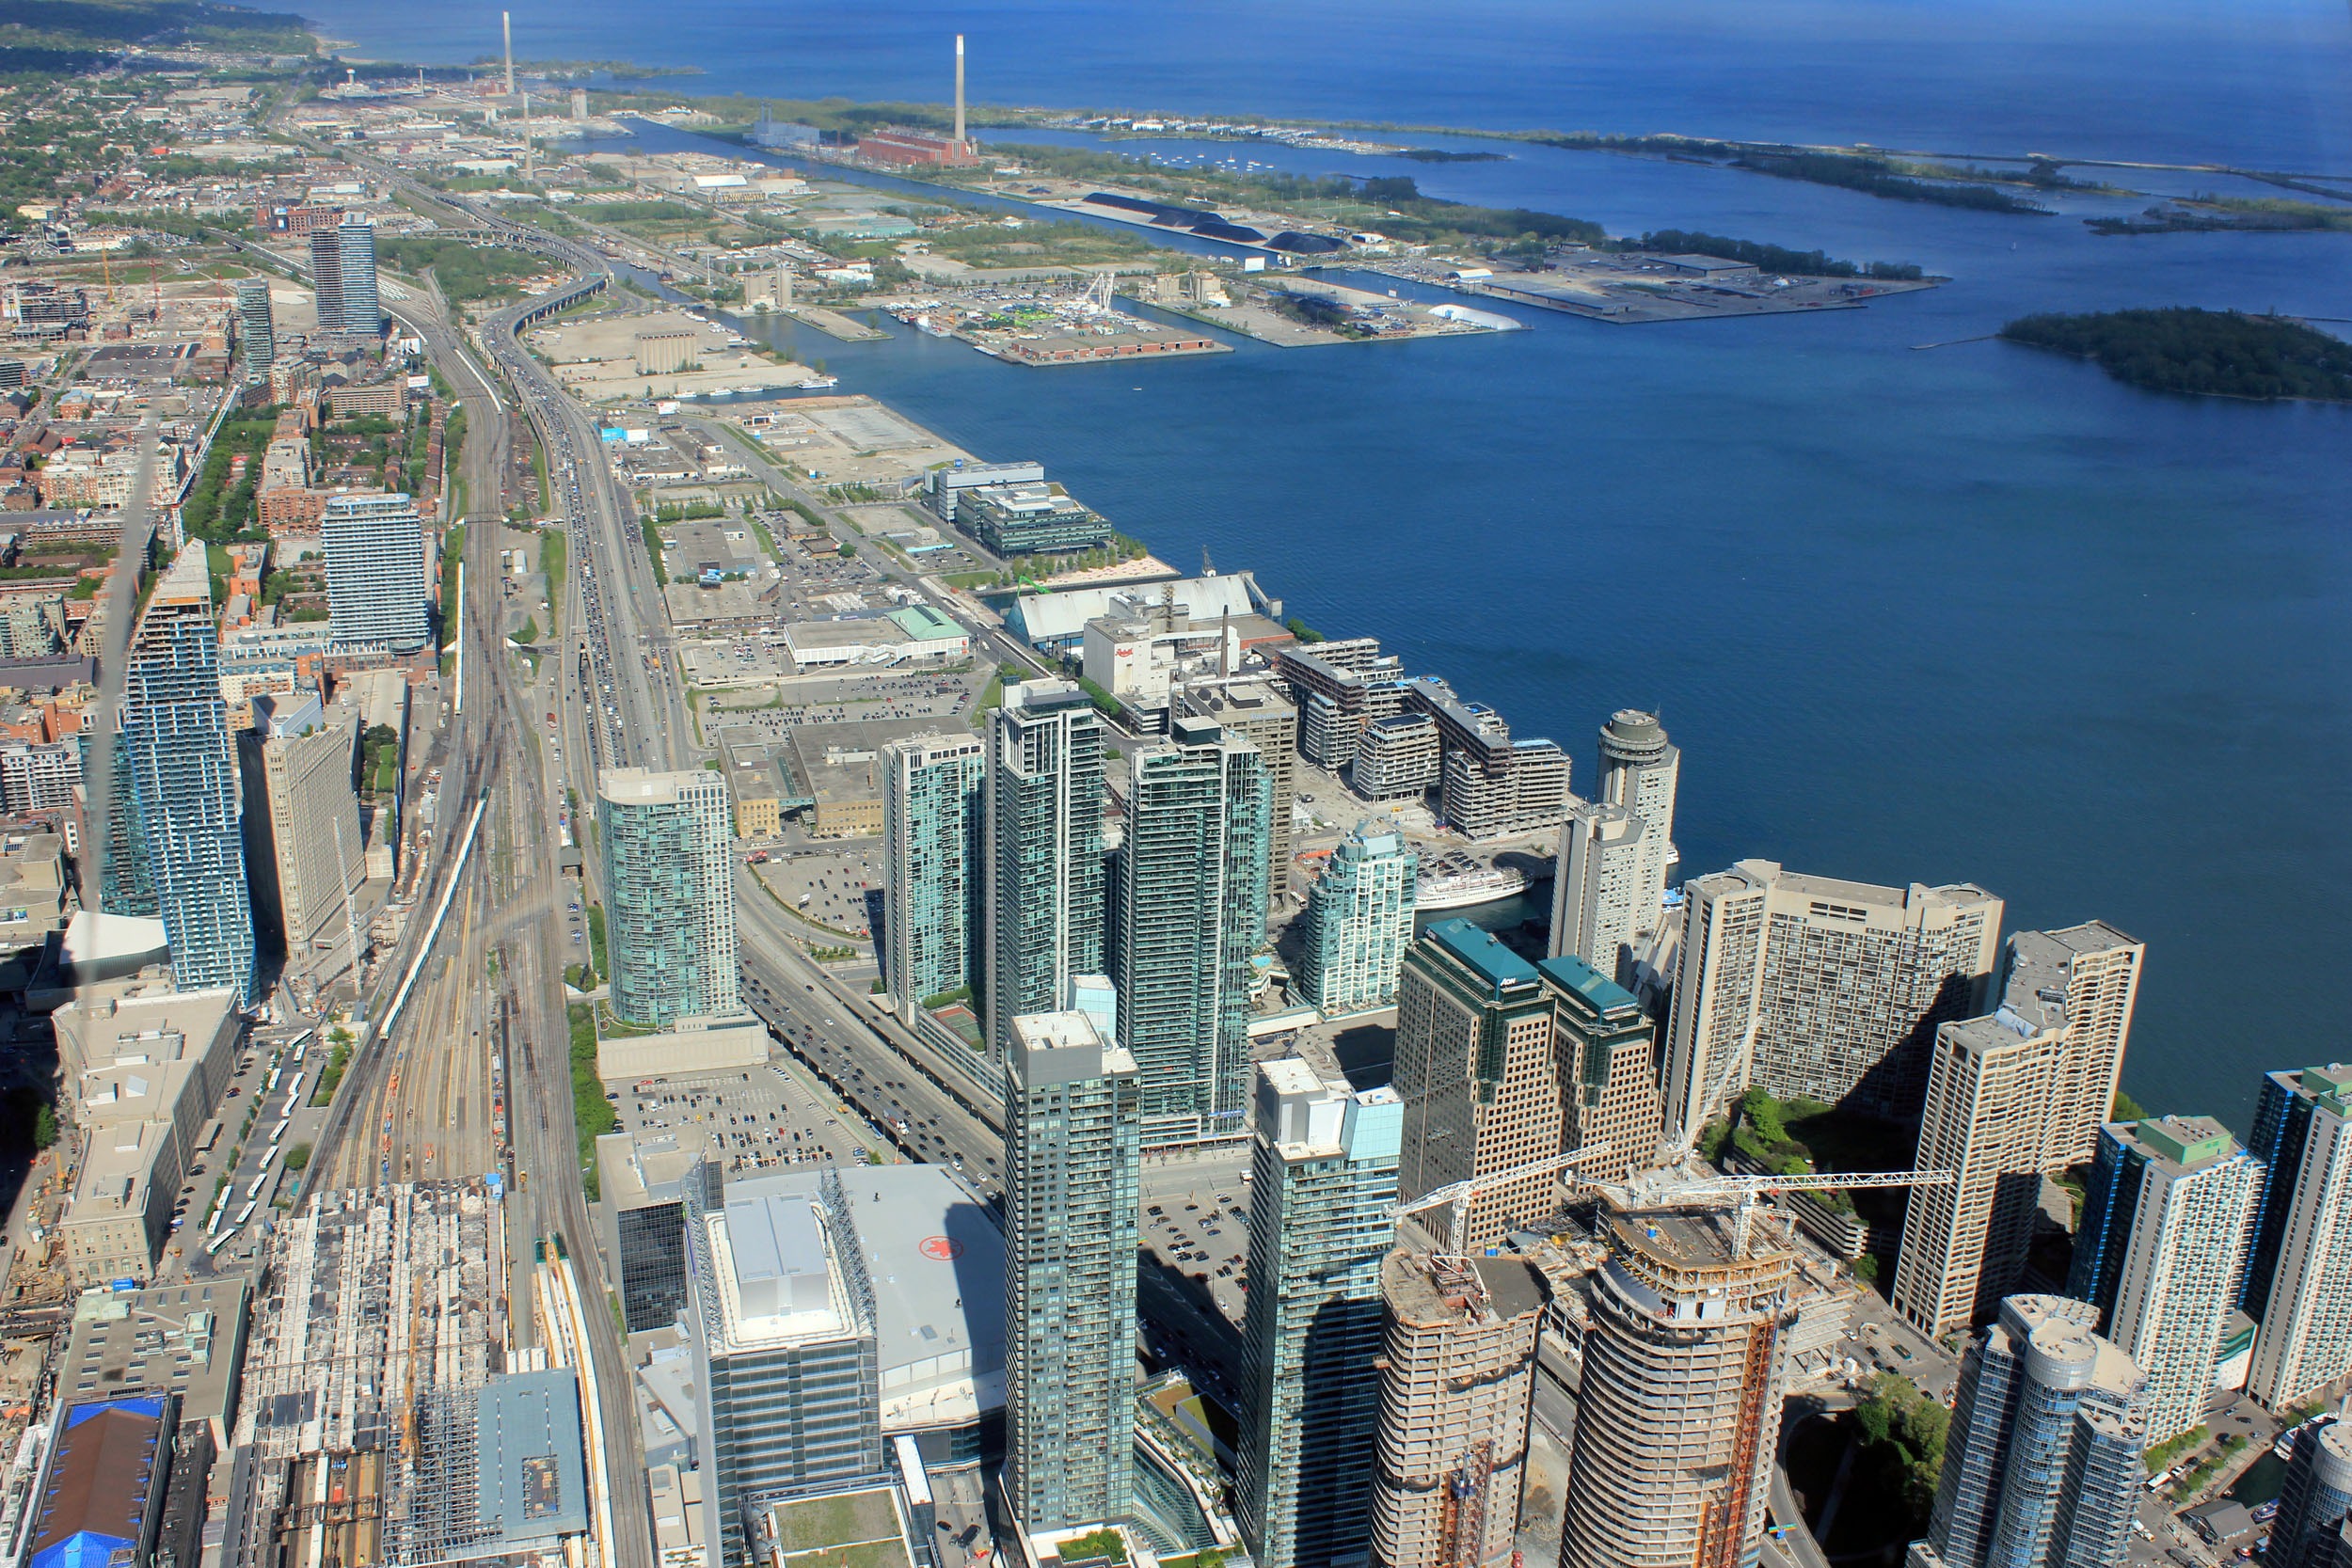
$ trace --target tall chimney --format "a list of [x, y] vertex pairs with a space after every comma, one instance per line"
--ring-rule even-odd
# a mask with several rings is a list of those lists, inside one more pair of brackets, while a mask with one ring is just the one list
[[960, 149], [965, 138], [966, 131], [965, 102], [965, 50], [963, 34], [956, 35], [955, 61], [955, 87], [954, 138]]
[[504, 50], [504, 86], [506, 97], [513, 97], [516, 92], [512, 45], [511, 12], [502, 10], [501, 17]]
[[527, 184], [535, 180], [534, 151], [531, 127], [529, 101], [527, 91], [521, 98], [522, 124], [522, 133], [524, 148], [524, 177]]

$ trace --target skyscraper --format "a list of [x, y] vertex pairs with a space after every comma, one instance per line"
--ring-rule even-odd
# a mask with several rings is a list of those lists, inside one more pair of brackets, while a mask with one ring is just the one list
[[2067, 1293], [2101, 1310], [2106, 1338], [2134, 1358], [2149, 1381], [2144, 1438], [2159, 1443], [2201, 1424], [2214, 1388], [2217, 1354], [2235, 1303], [2248, 1227], [2259, 1198], [2264, 1168], [2213, 1118], [2169, 1117], [2134, 1123], [2110, 1123], [2100, 1131]]
[[365, 856], [353, 776], [358, 742], [356, 712], [341, 705], [329, 715], [314, 694], [254, 699], [255, 727], [240, 736], [246, 776], [247, 824], [259, 852], [252, 861], [269, 872], [269, 893], [289, 954], [302, 952], [334, 922], [338, 937], [346, 891], [358, 890], [365, 881]]
[[[1499, 1173], [1563, 1152], [1568, 1090], [1552, 1038], [1552, 1000], [1536, 970], [1488, 932], [1454, 917], [1431, 925], [1406, 952], [1400, 986], [1392, 1085], [1405, 1101], [1405, 1135], [1400, 1165], [1400, 1197], [1407, 1201], [1454, 1181]], [[1556, 1177], [1539, 1174], [1479, 1193], [1470, 1212], [1467, 1245], [1484, 1247], [1517, 1226], [1549, 1214]]]
[[371, 338], [381, 334], [383, 319], [378, 288], [378, 263], [374, 228], [372, 220], [358, 213], [346, 213], [335, 231], [338, 271], [340, 276], [340, 324], [343, 335]]
[[2147, 1474], [2142, 1463], [2144, 1380], [2130, 1357], [2093, 1332], [2098, 1312], [2088, 1305], [2055, 1296], [2019, 1295], [2003, 1301], [1997, 1321], [1970, 1350], [1963, 1364], [1929, 1535], [1911, 1545], [1909, 1568], [2121, 1568], [2137, 1499]]
[[1686, 1143], [1726, 1103], [1753, 1083], [1783, 1098], [1804, 1096], [1901, 1121], [1916, 1117], [1926, 1081], [1929, 1050], [1937, 1023], [1980, 1011], [1997, 951], [2002, 902], [1975, 885], [1883, 887], [1786, 872], [1775, 863], [1753, 860], [1687, 882], [1679, 965], [1664, 1054], [1669, 1132]]
[[234, 287], [240, 340], [248, 383], [266, 380], [268, 370], [277, 356], [269, 278], [258, 276], [239, 279]]
[[1649, 831], [1643, 817], [1628, 807], [1571, 799], [1557, 858], [1549, 952], [1574, 956], [1621, 982], [1635, 938], [1658, 919], [1659, 896], [1646, 891], [1650, 867]]
[[2270, 1161], [2249, 1266], [2263, 1281], [2249, 1278], [2246, 1309], [2261, 1323], [2247, 1387], [2255, 1398], [2275, 1410], [2290, 1406], [2352, 1370], [2352, 1068], [2333, 1065], [2267, 1075], [2258, 1105], [2253, 1153]]
[[599, 820], [612, 1011], [623, 1022], [660, 1030], [685, 1019], [735, 1017], [740, 1012], [727, 790], [720, 773], [703, 769], [671, 772], [610, 768], [599, 774]]
[[1273, 804], [1267, 847], [1267, 898], [1270, 912], [1288, 895], [1294, 840], [1295, 777], [1298, 737], [1298, 710], [1274, 680], [1256, 679], [1203, 684], [1180, 689], [1175, 695], [1173, 711], [1215, 721], [1228, 733], [1241, 736], [1258, 748], [1271, 785]]
[[716, 1209], [706, 1202], [717, 1183], [701, 1172], [691, 1173], [683, 1188], [691, 1349], [700, 1430], [693, 1434], [703, 1480], [703, 1538], [719, 1548], [709, 1560], [725, 1565], [744, 1562], [742, 1503], [759, 1495], [878, 1478], [884, 1468], [874, 1299], [849, 1199], [838, 1172], [827, 1166], [821, 1173], [772, 1176], [733, 1183]]
[[2340, 1553], [2347, 1514], [2352, 1514], [2352, 1422], [2342, 1409], [2303, 1428], [2297, 1435], [2279, 1497], [2279, 1507], [2262, 1560], [2265, 1568], [2341, 1568], [2345, 1560]]
[[[106, 912], [155, 918], [160, 913], [148, 840], [139, 814], [127, 738], [119, 727], [103, 735], [95, 724], [87, 724], [76, 736], [87, 800], [96, 796], [90, 783], [102, 768], [108, 773], [103, 820], [86, 820], [84, 832], [103, 839], [104, 850], [96, 907]], [[103, 748], [103, 757], [92, 757], [93, 747]]]
[[1246, 1115], [1254, 955], [1264, 935], [1266, 837], [1273, 800], [1262, 756], [1254, 746], [1201, 719], [1175, 717], [1168, 739], [1147, 743], [1130, 755], [1132, 784], [1113, 899], [1113, 978], [1118, 990], [1118, 1035], [1141, 1069], [1145, 1141], [1153, 1147], [1237, 1133]]
[[425, 558], [422, 525], [410, 497], [405, 493], [336, 494], [326, 500], [320, 523], [321, 545], [326, 560], [330, 615], [329, 639], [346, 646], [382, 641], [399, 655], [422, 649], [432, 633], [427, 619]]
[[1957, 1185], [1914, 1189], [1908, 1200], [1891, 1300], [1922, 1331], [1935, 1336], [1989, 1318], [2022, 1277], [2042, 1180], [2083, 1161], [2111, 1100], [2124, 1045], [2141, 947], [2107, 927], [2094, 922], [2061, 933], [2019, 933], [2012, 941], [1999, 1006], [1994, 1014], [1940, 1025], [1933, 1050], [1915, 1168], [1957, 1172]]
[[1412, 940], [1419, 859], [1399, 834], [1364, 821], [1334, 847], [1308, 897], [1300, 979], [1307, 999], [1328, 1017], [1386, 1007], [1396, 1002], [1403, 957]]
[[1002, 705], [991, 719], [986, 781], [983, 1000], [992, 1050], [1000, 1059], [1011, 1050], [1013, 1018], [1065, 1008], [1073, 976], [1104, 973], [1105, 898], [1102, 818], [1104, 799], [1102, 724], [1086, 694], [1073, 682], [1044, 680], [1006, 686]]
[[1387, 1319], [1379, 1377], [1379, 1432], [1372, 1484], [1372, 1558], [1385, 1568], [1499, 1568], [1512, 1559], [1524, 1481], [1537, 1336], [1550, 1296], [1543, 1273], [1518, 1257], [1434, 1257], [1400, 1249], [1389, 1255], [1381, 1271]]
[[145, 840], [145, 859], [171, 949], [174, 985], [183, 990], [231, 986], [242, 1003], [249, 998], [254, 979], [255, 941], [242, 840], [242, 798], [227, 709], [218, 680], [218, 632], [214, 622], [205, 546], [199, 540], [183, 547], [140, 613], [128, 648], [120, 726], [135, 816], [131, 830]]
[[1669, 870], [1680, 754], [1653, 713], [1629, 708], [1617, 711], [1599, 732], [1599, 771], [1595, 792], [1596, 802], [1630, 810], [1644, 821], [1635, 929], [1641, 932], [1654, 930]]
[[1536, 965], [1553, 1004], [1554, 1048], [1567, 1089], [1567, 1124], [1563, 1142], [1570, 1148], [1608, 1147], [1608, 1152], [1581, 1163], [1577, 1173], [1588, 1180], [1613, 1181], [1656, 1167], [1661, 1112], [1653, 1062], [1655, 1025], [1631, 993], [1575, 956], [1561, 955]]
[[310, 271], [320, 336], [333, 338], [346, 332], [343, 306], [341, 242], [337, 229], [322, 227], [310, 232]]
[[961, 991], [976, 996], [980, 968], [983, 799], [987, 749], [978, 738], [932, 733], [887, 742], [882, 749], [885, 871], [885, 979], [902, 1019], [911, 1023], [927, 998]]
[[1797, 1262], [1787, 1237], [1771, 1220], [1743, 1220], [1719, 1208], [1626, 1209], [1605, 1199], [1599, 1213], [1608, 1261], [1593, 1275], [1561, 1560], [1589, 1568], [1753, 1568], [1759, 1559], [1789, 1358], [1783, 1336], [1794, 1319], [1788, 1298]]
[[1064, 1010], [1011, 1020], [1007, 1069], [1005, 1211], [1007, 1236], [1006, 1454], [1002, 1474], [1009, 1514], [1028, 1534], [1119, 1521], [1130, 1513], [1140, 1143], [1140, 1075], [1130, 1053], [1104, 1043], [1086, 1014]]
[[1302, 1059], [1286, 1058], [1259, 1065], [1249, 1223], [1249, 1293], [1243, 1333], [1248, 1406], [1241, 1441], [1240, 1515], [1260, 1568], [1319, 1568], [1363, 1563], [1368, 1548], [1370, 1486], [1379, 1419], [1378, 1361], [1383, 1345], [1382, 1262], [1393, 1244], [1396, 1164], [1402, 1132], [1402, 1107], [1393, 1092], [1382, 1087], [1358, 1093]]

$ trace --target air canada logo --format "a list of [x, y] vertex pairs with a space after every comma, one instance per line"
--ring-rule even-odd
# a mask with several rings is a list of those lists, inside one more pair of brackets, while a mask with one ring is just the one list
[[920, 1244], [920, 1250], [928, 1258], [939, 1260], [952, 1260], [960, 1257], [964, 1249], [961, 1243], [945, 1236], [933, 1236], [924, 1240]]

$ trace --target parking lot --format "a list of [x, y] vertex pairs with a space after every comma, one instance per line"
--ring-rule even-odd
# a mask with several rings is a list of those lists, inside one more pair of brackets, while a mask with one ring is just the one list
[[765, 1068], [712, 1074], [661, 1076], [616, 1085], [606, 1092], [619, 1116], [621, 1130], [635, 1132], [673, 1132], [687, 1148], [697, 1134], [708, 1139], [711, 1154], [731, 1176], [805, 1164], [858, 1162], [880, 1142], [818, 1084], [796, 1067], [776, 1060]]
[[755, 871], [802, 917], [839, 931], [880, 930], [882, 889], [882, 849], [879, 840], [855, 840], [844, 847], [792, 849], [777, 855]]

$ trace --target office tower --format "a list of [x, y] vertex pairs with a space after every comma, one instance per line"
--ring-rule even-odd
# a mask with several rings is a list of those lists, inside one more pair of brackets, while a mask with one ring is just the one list
[[708, 1205], [711, 1179], [683, 1182], [691, 1332], [700, 1429], [694, 1437], [703, 1482], [704, 1540], [718, 1546], [711, 1561], [731, 1565], [744, 1561], [743, 1503], [763, 1495], [875, 1478], [884, 1470], [874, 1294], [841, 1175], [830, 1166], [819, 1173], [773, 1176], [728, 1184], [721, 1207]]
[[1258, 1066], [1249, 1227], [1249, 1292], [1243, 1333], [1248, 1406], [1240, 1445], [1239, 1513], [1259, 1568], [1315, 1568], [1363, 1562], [1368, 1547], [1370, 1483], [1378, 1431], [1380, 1386], [1375, 1369], [1383, 1345], [1382, 1264], [1394, 1241], [1393, 1208], [1403, 1121], [1401, 1101], [1386, 1087], [1352, 1093], [1343, 1080], [1294, 1056]]
[[1940, 1025], [1933, 1053], [1914, 1168], [1956, 1171], [1957, 1185], [1914, 1189], [1908, 1202], [1891, 1300], [1918, 1328], [1933, 1336], [1988, 1319], [2022, 1278], [2042, 1179], [2084, 1161], [2111, 1099], [2126, 1036], [2141, 947], [2096, 922], [2062, 932], [2020, 932], [2011, 942], [1998, 1008], [1994, 1014]]
[[707, 1139], [697, 1131], [682, 1138], [677, 1131], [647, 1131], [599, 1135], [595, 1148], [600, 1198], [590, 1212], [608, 1260], [628, 1333], [663, 1328], [677, 1321], [690, 1300], [685, 1207], [690, 1183], [702, 1209], [715, 1209], [724, 1198], [721, 1166], [703, 1157]]
[[347, 336], [373, 338], [381, 334], [383, 316], [379, 299], [375, 231], [372, 220], [358, 213], [346, 213], [335, 231], [337, 261], [340, 277], [340, 328]]
[[253, 864], [269, 875], [268, 904], [274, 906], [289, 956], [303, 952], [325, 934], [342, 940], [346, 891], [357, 891], [365, 881], [365, 854], [353, 780], [358, 742], [358, 715], [344, 706], [328, 715], [313, 692], [294, 696], [254, 698], [255, 727], [240, 736], [246, 777], [247, 820], [259, 849]]
[[1617, 711], [1599, 732], [1599, 771], [1595, 789], [1595, 802], [1633, 811], [1644, 822], [1640, 900], [1643, 911], [1636, 929], [1652, 930], [1670, 870], [1675, 809], [1678, 780], [1679, 754], [1654, 714], [1629, 708]]
[[2067, 1293], [2100, 1309], [2106, 1338], [2134, 1358], [2149, 1381], [2144, 1438], [2162, 1442], [2200, 1425], [2213, 1391], [2219, 1347], [2234, 1307], [2247, 1232], [2260, 1195], [2264, 1169], [2211, 1117], [2166, 1117], [2103, 1127], [2094, 1157]]
[[2267, 1075], [2258, 1105], [2253, 1153], [2271, 1156], [2249, 1267], [2265, 1276], [2259, 1290], [2249, 1279], [2246, 1309], [2261, 1321], [2247, 1387], [2254, 1397], [2273, 1409], [2285, 1409], [2352, 1370], [2352, 1129], [2347, 1129], [2347, 1104], [2352, 1102], [2352, 1068], [2337, 1065]]
[[1397, 1250], [1384, 1260], [1381, 1284], [1388, 1315], [1379, 1374], [1379, 1432], [1372, 1481], [1372, 1560], [1387, 1568], [1499, 1568], [1512, 1559], [1524, 1478], [1538, 1332], [1550, 1297], [1545, 1276], [1534, 1264], [1515, 1256], [1456, 1258]]
[[1937, 1023], [1980, 1012], [1997, 950], [2002, 901], [1974, 885], [1883, 887], [1786, 872], [1777, 863], [1751, 860], [1687, 882], [1679, 965], [1664, 1054], [1669, 1133], [1687, 1146], [1710, 1118], [1752, 1084], [1781, 1097], [1808, 1097], [1898, 1121], [1916, 1117], [1927, 1078], [1927, 1058]]
[[1609, 1261], [1594, 1273], [1561, 1556], [1580, 1568], [1752, 1568], [1759, 1559], [1789, 1358], [1784, 1335], [1794, 1320], [1789, 1295], [1797, 1258], [1776, 1223], [1719, 1209], [1672, 1207], [1628, 1209], [1605, 1200], [1598, 1213]]
[[2352, 1421], [2344, 1410], [2319, 1418], [2297, 1432], [2263, 1560], [2265, 1568], [2341, 1568], [2346, 1560], [2340, 1554], [2347, 1514], [2352, 1514]]
[[2098, 1312], [2086, 1304], [2054, 1296], [2018, 1295], [2003, 1300], [1998, 1318], [1963, 1359], [1928, 1537], [1910, 1547], [1909, 1568], [2122, 1568], [2145, 1469], [2141, 1460], [2144, 1380], [2130, 1357], [2093, 1331]]
[[1661, 1105], [1654, 1067], [1655, 1026], [1632, 994], [1576, 957], [1563, 954], [1536, 965], [1552, 1001], [1553, 1048], [1567, 1087], [1567, 1124], [1563, 1142], [1575, 1149], [1607, 1145], [1607, 1152], [1579, 1164], [1576, 1175], [1587, 1180], [1616, 1181], [1655, 1167], [1661, 1129]]
[[422, 525], [410, 497], [404, 493], [334, 495], [326, 499], [320, 522], [321, 546], [326, 559], [332, 643], [349, 646], [383, 642], [396, 654], [411, 654], [425, 646], [431, 634], [426, 610], [426, 572]]
[[1172, 711], [1212, 721], [1230, 734], [1238, 734], [1258, 748], [1270, 784], [1273, 801], [1267, 856], [1267, 899], [1270, 913], [1288, 895], [1294, 841], [1298, 713], [1276, 681], [1236, 680], [1180, 689]]
[[1103, 727], [1085, 692], [1073, 682], [1047, 680], [1008, 685], [990, 725], [984, 819], [986, 873], [983, 997], [992, 1053], [1001, 1059], [1011, 1048], [1013, 1018], [1066, 1007], [1073, 975], [1104, 973], [1105, 895], [1103, 845]]
[[727, 790], [722, 775], [707, 769], [663, 772], [634, 768], [607, 768], [599, 776], [599, 818], [612, 1008], [621, 1022], [667, 1029], [681, 1019], [736, 1017], [740, 1011]]
[[1636, 938], [1656, 924], [1660, 902], [1647, 889], [1649, 832], [1644, 818], [1628, 807], [1571, 800], [1557, 855], [1549, 952], [1578, 957], [1601, 973], [1622, 980], [1627, 976]]
[[1369, 721], [1363, 727], [1349, 767], [1349, 781], [1358, 794], [1373, 801], [1400, 800], [1420, 802], [1439, 773], [1441, 748], [1435, 721], [1426, 712], [1397, 713]]
[[219, 685], [218, 646], [203, 543], [184, 546], [158, 582], [135, 625], [128, 649], [120, 726], [131, 783], [132, 832], [144, 837], [160, 915], [170, 944], [174, 982], [181, 990], [230, 986], [242, 1003], [251, 997], [256, 946], [243, 850], [241, 793], [227, 708]]
[[248, 383], [266, 379], [267, 371], [277, 355], [269, 280], [265, 276], [239, 279], [234, 287], [239, 330]]
[[[127, 738], [119, 727], [102, 739], [100, 727], [89, 723], [76, 736], [83, 776], [86, 818], [83, 832], [104, 841], [97, 907], [105, 912], [155, 918], [160, 912], [148, 837], [143, 830], [131, 767], [131, 753]], [[107, 772], [103, 820], [87, 820], [87, 806], [96, 794], [91, 783], [102, 768]], [[90, 752], [93, 745], [103, 745], [104, 760], [94, 760]]]
[[1148, 743], [1130, 754], [1132, 781], [1111, 916], [1120, 1042], [1136, 1058], [1142, 1074], [1142, 1112], [1147, 1147], [1238, 1133], [1246, 1115], [1254, 955], [1264, 935], [1266, 839], [1273, 800], [1263, 759], [1256, 747], [1201, 719], [1173, 718], [1168, 739]]
[[1441, 815], [1446, 824], [1468, 838], [1484, 839], [1533, 832], [1563, 822], [1569, 798], [1570, 764], [1553, 740], [1512, 737], [1507, 722], [1492, 708], [1458, 698], [1445, 683], [1433, 677], [1419, 677], [1406, 683], [1406, 705], [1435, 720], [1442, 750], [1439, 779]]
[[[1455, 918], [1434, 923], [1406, 951], [1400, 982], [1392, 1084], [1406, 1104], [1399, 1194], [1406, 1202], [1450, 1183], [1507, 1170], [1563, 1152], [1567, 1091], [1552, 1039], [1552, 1000], [1534, 967], [1469, 921]], [[1484, 1247], [1518, 1226], [1550, 1215], [1556, 1176], [1538, 1174], [1482, 1191], [1470, 1210], [1467, 1245]]]
[[1063, 1010], [1012, 1020], [1007, 1071], [1005, 1212], [1008, 1248], [1005, 1493], [1011, 1520], [1028, 1534], [1122, 1519], [1130, 1511], [1141, 1111], [1139, 1072], [1130, 1053], [1104, 1042], [1086, 1014]]
[[885, 979], [902, 1019], [911, 1023], [927, 1000], [958, 994], [976, 995], [980, 965], [983, 796], [987, 747], [976, 737], [931, 733], [891, 741], [882, 746], [883, 825], [886, 877], [884, 932]]
[[1404, 954], [1412, 942], [1419, 860], [1400, 835], [1363, 821], [1335, 847], [1309, 895], [1300, 978], [1305, 998], [1328, 1017], [1382, 1008], [1395, 1004]]
[[310, 270], [320, 336], [332, 338], [346, 332], [342, 295], [342, 267], [340, 237], [337, 229], [323, 227], [310, 231]]

